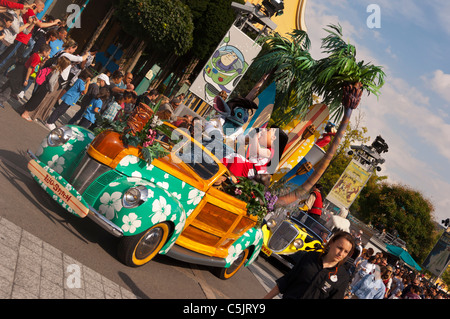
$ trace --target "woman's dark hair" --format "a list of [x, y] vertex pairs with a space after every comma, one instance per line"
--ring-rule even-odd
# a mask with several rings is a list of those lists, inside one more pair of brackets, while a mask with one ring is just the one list
[[14, 16], [11, 14], [7, 12], [2, 12], [4, 13], [0, 13], [0, 20], [2, 20], [6, 22], [11, 21], [11, 22], [14, 21]]
[[368, 262], [370, 263], [374, 263], [372, 262], [376, 261], [377, 257], [374, 255], [375, 256], [371, 256], [368, 258]]
[[124, 98], [124, 94], [122, 93], [115, 93], [114, 95], [115, 101], [122, 101]]
[[79, 78], [85, 81], [88, 78], [92, 78], [93, 76], [91, 71], [87, 69], [85, 69], [80, 73]]
[[108, 88], [104, 87], [100, 88], [99, 92], [96, 97], [97, 99], [101, 99], [102, 101], [103, 102], [109, 99], [110, 93]]
[[323, 186], [321, 184], [317, 183], [316, 185], [315, 183], [315, 186], [322, 194], [323, 190]]
[[54, 29], [52, 29], [48, 31], [47, 32], [45, 35], [45, 39], [48, 40], [53, 36], [53, 37], [57, 37], [57, 33], [58, 34], [56, 30]]
[[50, 45], [46, 44], [41, 44], [43, 45], [39, 48], [39, 52], [42, 53], [46, 52], [47, 51], [51, 50], [51, 49]]
[[135, 99], [136, 97], [137, 99], [137, 94], [135, 92], [131, 91], [125, 91], [123, 94], [125, 99], [129, 98], [131, 97]]
[[327, 254], [329, 249], [330, 244], [342, 238], [343, 238], [350, 242], [352, 246], [352, 247], [347, 256], [347, 257], [340, 261], [338, 265], [340, 266], [341, 265], [345, 262], [348, 257], [348, 256], [352, 256], [355, 246], [355, 241], [353, 237], [350, 233], [343, 231], [338, 231], [332, 236], [325, 246], [323, 254]]
[[115, 70], [111, 76], [112, 79], [116, 79], [123, 78], [124, 76], [123, 72], [119, 71], [121, 70], [116, 70], [116, 72]]

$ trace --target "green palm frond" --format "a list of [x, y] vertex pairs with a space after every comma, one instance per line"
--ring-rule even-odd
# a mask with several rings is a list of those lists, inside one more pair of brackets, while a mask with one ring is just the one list
[[345, 42], [343, 39], [342, 29], [340, 25], [329, 25], [327, 31], [328, 35], [322, 39], [322, 52], [328, 54], [328, 56], [318, 61], [312, 71], [314, 75], [314, 80], [313, 89], [315, 93], [322, 97], [324, 103], [328, 105], [332, 114], [334, 120], [340, 119], [344, 112], [342, 102], [343, 93], [342, 88], [347, 83], [355, 83], [360, 82], [363, 86], [363, 90], [370, 94], [379, 95], [379, 91], [384, 84], [385, 73], [382, 71], [382, 67], [356, 60], [356, 49], [354, 45]]
[[[269, 48], [268, 52], [257, 57], [253, 62], [252, 67], [255, 71], [256, 77], [260, 77], [265, 74], [273, 71], [273, 76], [272, 80], [276, 82], [277, 87], [277, 91], [274, 114], [277, 114], [277, 123], [284, 123], [306, 110], [312, 100], [312, 93], [310, 84], [310, 70], [316, 63], [309, 52], [311, 44], [310, 40], [306, 32], [301, 30], [294, 30], [286, 36], [282, 36], [277, 33], [263, 38], [259, 41], [267, 44]], [[292, 99], [292, 92], [294, 92], [295, 99]], [[281, 112], [276, 111], [281, 108]], [[302, 97], [307, 97], [306, 100]]]
[[295, 30], [286, 36], [282, 36], [276, 33], [260, 39], [260, 43], [265, 43], [270, 48], [267, 52], [257, 57], [254, 61], [252, 67], [257, 77], [273, 72], [272, 80], [277, 83], [277, 93], [273, 115], [273, 120], [279, 125], [286, 123], [296, 116], [300, 116], [305, 113], [308, 107], [313, 104], [313, 93], [320, 97], [323, 103], [327, 104], [334, 121], [338, 122], [344, 113], [342, 101], [343, 97], [343, 87], [347, 84], [361, 83], [363, 91], [378, 96], [381, 88], [384, 84], [385, 74], [380, 66], [356, 60], [356, 47], [343, 39], [342, 27], [338, 25], [328, 25], [325, 30], [328, 34], [322, 40], [321, 48], [326, 57], [318, 60], [313, 59], [309, 51], [311, 44], [310, 40], [306, 32], [299, 30]]

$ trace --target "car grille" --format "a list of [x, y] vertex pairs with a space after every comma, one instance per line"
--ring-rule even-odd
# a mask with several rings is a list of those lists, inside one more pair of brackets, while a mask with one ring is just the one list
[[88, 203], [92, 205], [98, 195], [108, 184], [121, 177], [121, 174], [107, 166], [93, 159], [88, 155], [86, 154], [80, 162], [69, 180], [71, 184], [85, 199]]
[[296, 238], [299, 232], [297, 228], [292, 224], [287, 221], [283, 221], [280, 225], [275, 231], [268, 242], [268, 246], [272, 251], [277, 252], [282, 251], [287, 248], [292, 241]]

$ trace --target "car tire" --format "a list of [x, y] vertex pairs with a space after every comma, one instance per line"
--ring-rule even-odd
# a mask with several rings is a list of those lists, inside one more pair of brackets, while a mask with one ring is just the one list
[[246, 248], [245, 250], [241, 252], [236, 260], [227, 268], [219, 268], [217, 274], [219, 278], [224, 280], [229, 279], [235, 275], [238, 271], [240, 269], [241, 269], [247, 260], [250, 252], [250, 248]]
[[118, 247], [118, 259], [127, 266], [134, 267], [138, 267], [147, 263], [156, 256], [167, 241], [170, 233], [170, 225], [166, 221], [155, 225], [144, 232], [133, 236], [122, 237]]

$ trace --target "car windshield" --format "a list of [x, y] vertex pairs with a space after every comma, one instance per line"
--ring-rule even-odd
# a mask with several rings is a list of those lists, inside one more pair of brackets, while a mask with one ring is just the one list
[[328, 239], [331, 235], [331, 231], [319, 222], [301, 210], [298, 209], [291, 214], [291, 219], [304, 226], [308, 231], [312, 235], [318, 239], [323, 242]]
[[[195, 143], [189, 138], [180, 132], [168, 126], [165, 126], [164, 133], [157, 138], [164, 142], [168, 142], [170, 140], [173, 145], [172, 153], [176, 155], [176, 157], [172, 157], [173, 161], [178, 159], [182, 161], [192, 168], [202, 179], [207, 180], [214, 176], [219, 170], [219, 166], [214, 158], [205, 152], [203, 150], [200, 146]], [[190, 136], [187, 130], [185, 132]]]

